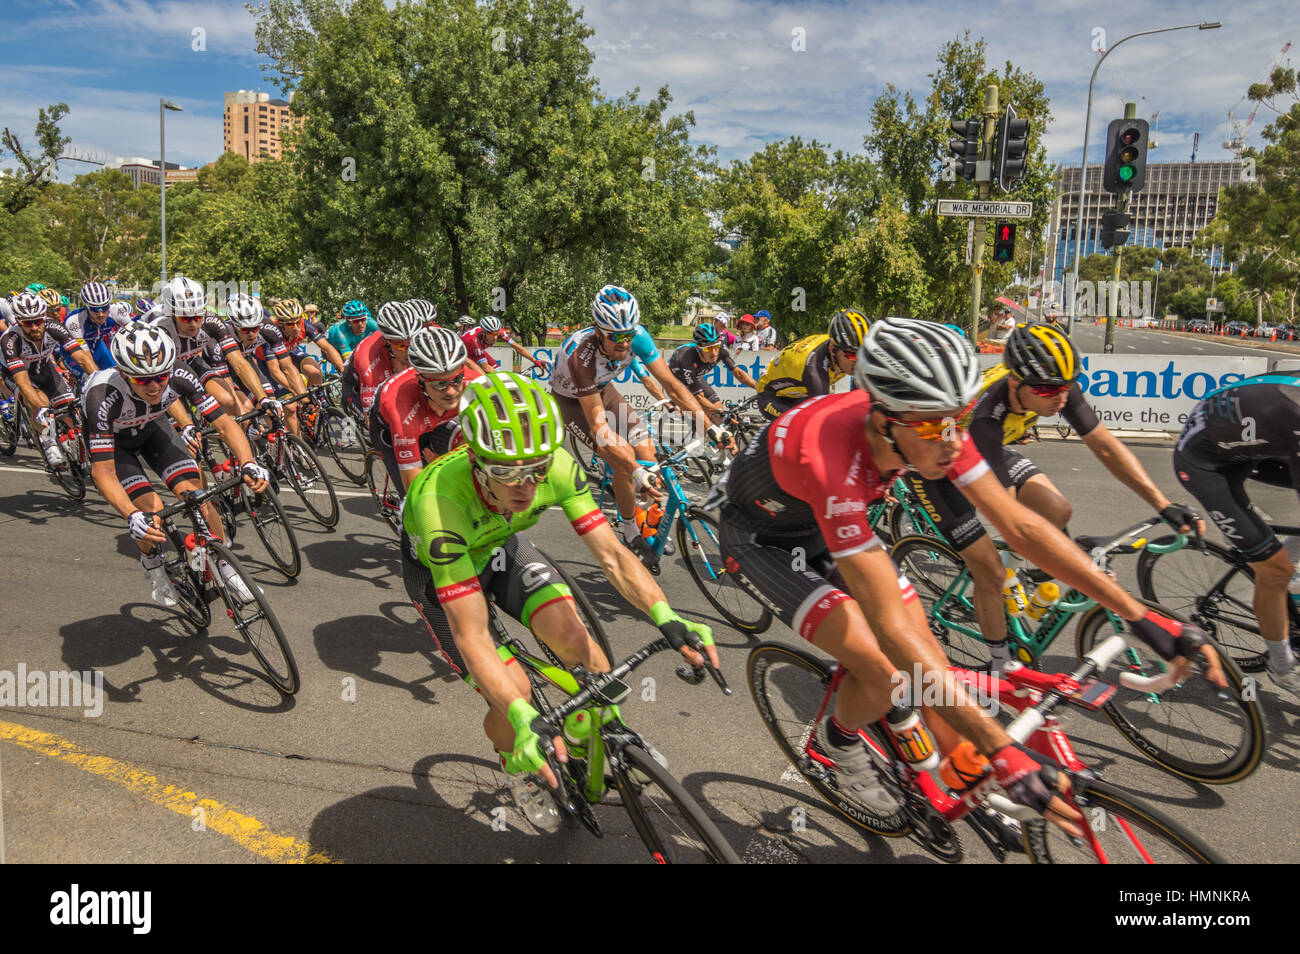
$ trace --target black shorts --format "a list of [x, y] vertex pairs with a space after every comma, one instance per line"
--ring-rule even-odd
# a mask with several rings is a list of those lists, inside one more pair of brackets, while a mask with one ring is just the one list
[[141, 463], [142, 457], [173, 493], [182, 481], [199, 479], [199, 466], [189, 454], [180, 437], [169, 423], [153, 420], [131, 439], [116, 438], [114, 449], [114, 465], [118, 481], [133, 501], [153, 490]]
[[[508, 539], [501, 547], [505, 562], [503, 570], [492, 570], [492, 563], [478, 576], [484, 595], [502, 612], [527, 626], [533, 613], [557, 599], [572, 599], [571, 592], [551, 563], [523, 536], [516, 534]], [[403, 531], [400, 545], [405, 589], [435, 640], [437, 649], [456, 674], [469, 680], [469, 670], [455, 643], [447, 616], [438, 601], [431, 574], [412, 554], [409, 536]]]
[[51, 361], [42, 361], [28, 370], [28, 375], [32, 385], [45, 394], [50, 401], [51, 407], [55, 409], [62, 409], [74, 402], [75, 396], [66, 379]]
[[1173, 457], [1174, 470], [1181, 483], [1206, 509], [1208, 516], [1233, 546], [1240, 550], [1248, 562], [1261, 562], [1271, 557], [1284, 545], [1250, 502], [1245, 486], [1245, 480], [1254, 479], [1277, 486], [1292, 487], [1289, 469], [1284, 460], [1225, 462], [1219, 459], [1208, 436], [1204, 434], [1192, 439], [1187, 446], [1176, 448]]
[[[930, 480], [910, 473], [904, 478], [920, 500], [922, 506], [944, 539], [960, 552], [988, 534], [973, 505], [948, 478]], [[1003, 457], [1014, 488], [1018, 492], [1030, 478], [1040, 473], [1035, 464], [1017, 451], [1003, 447]]]

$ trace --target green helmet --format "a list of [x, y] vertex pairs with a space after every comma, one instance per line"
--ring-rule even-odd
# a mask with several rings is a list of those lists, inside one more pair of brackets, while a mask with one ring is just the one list
[[32, 283], [25, 287], [28, 292], [36, 293], [46, 289], [47, 286], [41, 283]]
[[495, 461], [519, 460], [550, 455], [561, 446], [563, 438], [563, 421], [554, 398], [534, 382], [514, 373], [500, 372], [486, 375], [468, 382], [460, 402], [459, 418], [464, 439], [476, 455]]

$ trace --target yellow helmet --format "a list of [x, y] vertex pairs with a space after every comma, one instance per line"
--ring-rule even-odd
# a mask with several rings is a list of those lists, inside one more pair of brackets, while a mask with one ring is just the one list
[[49, 307], [58, 308], [62, 303], [60, 294], [56, 290], [49, 288], [43, 288], [37, 294]]
[[303, 309], [299, 301], [293, 298], [279, 300], [275, 305], [273, 311], [275, 320], [279, 322], [292, 321], [296, 321], [302, 314]]
[[856, 354], [866, 337], [869, 327], [868, 319], [859, 311], [851, 309], [842, 309], [831, 318], [827, 334], [840, 350]]
[[1031, 385], [1060, 386], [1074, 382], [1081, 370], [1078, 354], [1068, 335], [1053, 326], [1043, 323], [1022, 323], [1017, 325], [1008, 338], [1005, 348], [1004, 363], [1017, 378]]

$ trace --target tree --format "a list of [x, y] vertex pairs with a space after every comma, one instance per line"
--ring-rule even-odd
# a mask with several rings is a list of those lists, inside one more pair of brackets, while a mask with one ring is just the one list
[[22, 167], [19, 180], [5, 198], [5, 210], [11, 214], [18, 212], [32, 202], [43, 189], [52, 181], [55, 163], [71, 138], [62, 135], [58, 123], [70, 110], [64, 102], [39, 110], [35, 133], [40, 150], [36, 155], [29, 155], [21, 140], [6, 126], [0, 139], [4, 147], [0, 151], [0, 160], [8, 151]]
[[156, 267], [158, 198], [149, 194], [157, 189], [143, 190], [135, 189], [129, 176], [117, 169], [103, 169], [77, 176], [73, 184], [56, 186], [45, 195], [39, 204], [47, 222], [47, 234], [72, 268], [77, 284], [94, 279], [115, 278], [125, 283], [136, 284], [147, 280]]

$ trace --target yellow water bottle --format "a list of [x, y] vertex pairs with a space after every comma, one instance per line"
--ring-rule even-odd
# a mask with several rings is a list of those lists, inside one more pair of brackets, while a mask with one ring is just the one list
[[1029, 602], [1026, 612], [1030, 619], [1036, 621], [1041, 620], [1060, 599], [1060, 587], [1054, 581], [1047, 581], [1039, 584]]
[[1013, 618], [1020, 618], [1026, 615], [1028, 601], [1023, 587], [1015, 570], [1006, 568], [1003, 589], [1004, 602], [1007, 614]]

